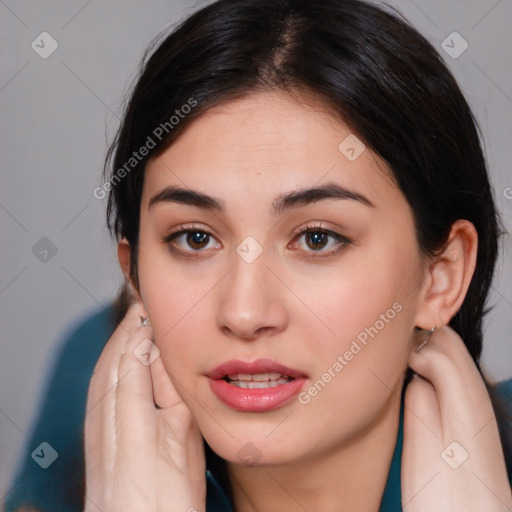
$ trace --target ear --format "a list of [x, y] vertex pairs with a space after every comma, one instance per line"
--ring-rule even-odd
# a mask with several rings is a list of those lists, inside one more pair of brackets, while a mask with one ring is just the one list
[[415, 325], [423, 329], [429, 330], [434, 326], [440, 327], [448, 324], [451, 319], [457, 312], [461, 306], [465, 297], [473, 275], [476, 263], [478, 242], [478, 236], [475, 228], [472, 223], [466, 220], [457, 220], [452, 226], [448, 239], [442, 250], [431, 263], [424, 283], [424, 287], [415, 319]]
[[128, 283], [129, 283], [131, 292], [136, 299], [142, 300], [138, 291], [131, 278], [130, 273], [130, 258], [131, 249], [128, 241], [124, 238], [119, 241], [118, 246], [118, 258], [121, 269]]

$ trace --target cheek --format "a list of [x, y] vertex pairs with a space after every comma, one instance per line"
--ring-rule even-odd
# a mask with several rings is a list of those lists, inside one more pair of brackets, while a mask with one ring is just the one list
[[303, 322], [302, 330], [308, 330], [307, 338], [315, 341], [308, 348], [311, 361], [315, 361], [315, 372], [312, 378], [312, 385], [303, 396], [303, 402], [316, 402], [318, 413], [330, 403], [338, 404], [345, 409], [363, 417], [375, 413], [390, 394], [399, 392], [406, 367], [409, 351], [409, 341], [413, 320], [410, 289], [415, 281], [414, 270], [399, 258], [379, 259], [379, 263], [371, 265], [353, 265], [350, 274], [330, 280], [331, 285], [326, 283], [321, 293], [309, 295], [311, 308], [319, 312], [323, 325], [318, 322]]
[[169, 373], [176, 376], [197, 369], [198, 355], [201, 351], [202, 340], [208, 339], [206, 318], [211, 318], [211, 305], [209, 301], [208, 292], [214, 284], [214, 279], [208, 276], [196, 279], [179, 272], [176, 265], [171, 265], [170, 260], [162, 251], [148, 249], [139, 252], [139, 276], [141, 295], [153, 329], [155, 344], [159, 347], [164, 364]]
[[310, 331], [309, 338], [315, 339], [316, 357], [320, 354], [342, 353], [349, 349], [355, 340], [364, 349], [374, 340], [392, 338], [400, 340], [398, 326], [410, 316], [403, 314], [406, 309], [407, 295], [405, 283], [407, 279], [405, 273], [392, 268], [379, 268], [375, 266], [360, 265], [349, 272], [340, 272], [337, 276], [333, 276], [317, 281], [316, 289], [306, 282], [301, 284], [301, 292], [307, 299], [307, 306], [316, 315], [309, 315], [302, 320], [302, 326]]
[[[324, 428], [329, 432], [338, 432], [339, 439], [349, 439], [375, 420], [392, 400], [399, 399], [408, 357], [408, 337], [410, 329], [409, 314], [399, 301], [391, 302], [382, 296], [378, 301], [375, 293], [357, 301], [354, 297], [346, 303], [345, 313], [332, 318], [332, 324], [339, 334], [331, 343], [320, 340], [314, 353], [316, 370], [308, 385], [299, 396], [299, 401], [305, 423], [313, 421], [320, 430]], [[326, 435], [326, 442], [335, 440]]]

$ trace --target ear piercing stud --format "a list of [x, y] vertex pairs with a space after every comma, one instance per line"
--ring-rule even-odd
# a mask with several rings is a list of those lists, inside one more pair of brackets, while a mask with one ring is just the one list
[[151, 324], [150, 323], [149, 318], [145, 318], [142, 316], [140, 316], [141, 325], [143, 326], [147, 326]]
[[416, 350], [416, 352], [419, 352], [423, 346], [425, 346], [432, 335], [435, 331], [436, 330], [436, 326], [433, 326], [429, 331], [426, 336], [422, 343], [420, 345]]

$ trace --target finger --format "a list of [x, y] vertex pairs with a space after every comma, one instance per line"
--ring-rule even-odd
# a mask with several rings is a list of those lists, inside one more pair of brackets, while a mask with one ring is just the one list
[[146, 313], [141, 301], [136, 301], [131, 304], [125, 316], [116, 328], [102, 351], [94, 369], [93, 375], [100, 374], [104, 376], [110, 373], [114, 374], [109, 381], [112, 386], [117, 380], [117, 373], [118, 365], [114, 363], [124, 351], [124, 346], [134, 331], [141, 326], [141, 317], [146, 318]]
[[[201, 436], [199, 429], [191, 412], [176, 389], [174, 382], [164, 367], [162, 359], [159, 356], [151, 365], [154, 399], [161, 409], [158, 413], [164, 423], [172, 424], [176, 438], [180, 439], [186, 442]], [[201, 454], [203, 449], [201, 441], [200, 446]]]
[[106, 345], [99, 358], [90, 381], [87, 400], [84, 433], [89, 466], [101, 463], [105, 465], [104, 471], [112, 471], [115, 458], [115, 409], [116, 387], [119, 380], [119, 360], [121, 355], [125, 350], [124, 346], [130, 337], [129, 333], [135, 331], [140, 325], [140, 314], [146, 314], [141, 304], [134, 303], [129, 309], [122, 323], [114, 332]]
[[450, 428], [442, 433], [447, 437], [451, 437], [456, 432], [450, 432], [451, 427], [459, 433], [463, 431], [472, 437], [488, 423], [495, 415], [484, 383], [476, 366], [462, 340], [452, 328], [446, 326], [437, 330], [431, 337], [426, 345], [418, 352], [412, 352], [409, 359], [409, 364], [414, 371], [432, 383], [439, 400], [441, 416], [451, 420], [444, 426]]
[[440, 473], [439, 469], [440, 455], [443, 449], [441, 435], [441, 422], [439, 405], [435, 391], [432, 384], [418, 376], [409, 383], [405, 394], [404, 405], [404, 415], [402, 463], [401, 479], [403, 508], [409, 512], [420, 512], [428, 510], [435, 510], [439, 512], [449, 512], [449, 502], [446, 498], [446, 480]]
[[122, 450], [128, 450], [132, 453], [139, 454], [148, 446], [156, 446], [156, 435], [155, 420], [156, 412], [153, 395], [153, 388], [150, 368], [151, 352], [153, 346], [152, 339], [153, 335], [151, 326], [140, 326], [132, 335], [125, 345], [125, 352], [119, 357], [119, 379], [116, 391], [115, 412], [116, 433], [118, 444]]
[[121, 323], [116, 329], [105, 346], [96, 364], [93, 374], [94, 379], [91, 379], [91, 386], [98, 389], [98, 396], [93, 397], [100, 399], [105, 393], [116, 385], [119, 379], [119, 358], [126, 350], [125, 346], [130, 339], [133, 333], [137, 331], [141, 326], [141, 316], [145, 316], [145, 310], [140, 302], [136, 302], [131, 305]]
[[130, 305], [124, 317], [119, 324], [116, 329], [116, 331], [122, 332], [129, 337], [138, 327], [142, 325], [142, 320], [147, 318], [147, 314], [145, 310], [144, 306], [141, 300], [134, 300]]
[[506, 502], [510, 506], [510, 488], [508, 483], [502, 447], [493, 408], [483, 380], [460, 336], [451, 327], [443, 327], [432, 336], [420, 352], [413, 352], [409, 360], [410, 366], [432, 384], [439, 403], [441, 426], [442, 456], [446, 465], [440, 466], [448, 472], [448, 477], [457, 488], [460, 504], [465, 503], [469, 507], [489, 507], [489, 503], [502, 508]]
[[155, 403], [161, 408], [169, 408], [174, 406], [183, 401], [177, 392], [173, 383], [163, 364], [161, 357], [157, 357], [151, 365], [151, 371], [153, 382], [153, 387]]

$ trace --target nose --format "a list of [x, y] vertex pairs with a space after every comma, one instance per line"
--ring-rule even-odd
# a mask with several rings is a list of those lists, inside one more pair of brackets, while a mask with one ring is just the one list
[[217, 321], [219, 327], [224, 334], [231, 337], [248, 341], [253, 340], [266, 336], [272, 336], [285, 330], [288, 322], [288, 316], [285, 297], [285, 288], [268, 267], [268, 262], [263, 253], [255, 261], [248, 263], [235, 253], [233, 267], [226, 277], [218, 291], [220, 297], [218, 302]]

